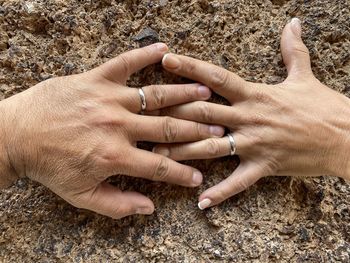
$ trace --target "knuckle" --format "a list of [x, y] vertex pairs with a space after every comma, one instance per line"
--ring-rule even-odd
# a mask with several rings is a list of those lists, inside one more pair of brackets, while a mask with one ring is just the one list
[[197, 138], [203, 139], [204, 138], [208, 138], [208, 131], [207, 126], [200, 123], [195, 123], [197, 124], [194, 124], [196, 128]]
[[251, 124], [256, 125], [264, 125], [266, 124], [266, 120], [264, 115], [258, 112], [254, 113], [254, 114], [250, 116], [249, 121]]
[[152, 86], [151, 89], [151, 95], [154, 100], [154, 103], [157, 108], [161, 108], [164, 107], [166, 100], [166, 91], [162, 88], [154, 86]]
[[118, 205], [113, 208], [111, 217], [114, 219], [119, 219], [123, 217], [124, 217], [125, 213], [126, 214], [123, 208], [119, 205]]
[[206, 103], [202, 102], [204, 103], [198, 103], [198, 107], [197, 107], [199, 114], [200, 119], [204, 122], [209, 123], [211, 123], [213, 120], [213, 114], [212, 110], [209, 105], [210, 104]]
[[265, 132], [258, 132], [250, 130], [250, 131], [244, 134], [242, 134], [240, 138], [241, 146], [240, 150], [251, 153], [252, 152], [256, 152], [254, 153], [260, 152], [262, 148], [264, 152], [265, 151], [267, 150], [263, 147], [266, 147]]
[[267, 175], [271, 175], [275, 174], [279, 169], [280, 171], [281, 166], [279, 161], [278, 160], [274, 158], [270, 158], [270, 162], [264, 167], [263, 167], [262, 171], [263, 171], [262, 173], [258, 174], [258, 178], [257, 179], [263, 178], [265, 174]]
[[265, 140], [264, 139], [265, 137], [261, 134], [254, 134], [256, 135], [252, 137], [251, 140], [250, 144], [253, 146], [254, 145], [259, 149], [260, 149], [264, 148], [265, 144]]
[[106, 119], [102, 119], [98, 122], [97, 126], [108, 128], [113, 127], [123, 126], [123, 122], [118, 118], [104, 118]]
[[[124, 153], [117, 151], [116, 150], [106, 146], [107, 147], [101, 147], [97, 154], [97, 162], [96, 160], [97, 165], [104, 167], [119, 167], [120, 169], [124, 167]], [[95, 179], [97, 179], [101, 181], [105, 179], [105, 175], [99, 173], [95, 173]]]
[[226, 86], [227, 82], [228, 84], [228, 79], [229, 77], [226, 71], [220, 68], [217, 68], [213, 70], [210, 75], [211, 83], [213, 87], [221, 87]]
[[123, 75], [127, 75], [127, 76], [129, 75], [130, 67], [131, 66], [129, 60], [126, 56], [127, 55], [122, 54], [120, 56], [119, 54], [118, 61], [118, 65], [122, 67], [122, 69]]
[[157, 181], [161, 181], [165, 179], [169, 176], [169, 166], [168, 162], [166, 158], [161, 158], [158, 162], [158, 163], [152, 177], [153, 180]]
[[193, 172], [192, 169], [189, 168], [185, 166], [182, 166], [177, 174], [177, 175], [176, 179], [178, 184], [186, 185], [191, 184], [192, 184], [192, 176], [191, 176]]
[[246, 178], [242, 176], [239, 176], [236, 181], [236, 191], [237, 193], [247, 189], [250, 185]]
[[109, 129], [119, 127], [125, 127], [127, 123], [126, 122], [125, 114], [124, 116], [116, 116], [111, 113], [112, 112], [107, 112], [104, 110], [98, 110], [91, 119], [88, 124], [90, 127], [94, 128], [98, 128]]
[[101, 153], [101, 154], [100, 158], [105, 161], [108, 162], [112, 162], [114, 163], [120, 159], [120, 157], [118, 153], [114, 151], [110, 151], [106, 150], [105, 152]]
[[263, 90], [259, 90], [255, 92], [253, 96], [254, 101], [257, 103], [263, 104], [267, 104], [272, 102], [272, 99], [268, 92]]
[[183, 94], [184, 98], [189, 99], [193, 99], [197, 97], [197, 88], [190, 88], [185, 87], [183, 90]]
[[151, 56], [152, 58], [153, 52], [154, 52], [152, 48], [148, 47], [144, 47], [146, 48], [142, 48], [140, 51], [144, 53], [145, 56], [150, 58]]
[[219, 189], [216, 190], [215, 195], [215, 202], [218, 203], [219, 203], [227, 199], [230, 195], [231, 194], [227, 192], [227, 190], [219, 188]]
[[219, 155], [220, 151], [220, 146], [217, 140], [213, 139], [209, 139], [207, 142], [207, 144], [206, 151], [210, 158], [211, 157], [215, 157]]
[[179, 130], [178, 124], [176, 120], [170, 117], [164, 117], [164, 128], [163, 126], [165, 141], [168, 142], [174, 142], [178, 135], [178, 128]]
[[95, 114], [98, 110], [100, 104], [98, 102], [91, 100], [87, 101], [86, 101], [77, 105], [81, 113], [86, 115], [91, 114]]
[[196, 66], [194, 62], [190, 60], [185, 60], [187, 61], [183, 64], [184, 70], [185, 71], [190, 75], [193, 75], [194, 74], [196, 70]]
[[307, 47], [302, 43], [299, 43], [295, 45], [292, 48], [292, 52], [296, 54], [309, 55], [310, 53]]

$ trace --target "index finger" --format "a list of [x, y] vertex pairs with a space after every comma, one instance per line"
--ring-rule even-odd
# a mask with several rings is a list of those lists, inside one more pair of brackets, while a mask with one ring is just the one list
[[165, 43], [157, 43], [145, 47], [132, 50], [121, 54], [115, 58], [110, 60], [96, 69], [101, 71], [105, 78], [111, 81], [118, 82], [124, 84], [131, 75], [149, 65], [154, 64], [160, 61], [165, 53], [167, 52], [168, 48]]
[[133, 149], [130, 154], [130, 158], [127, 159], [128, 166], [131, 167], [126, 174], [129, 176], [142, 178], [154, 181], [160, 181], [183, 186], [190, 187], [197, 187], [202, 183], [203, 177], [201, 172], [189, 166], [181, 164], [163, 156], [158, 154], [139, 149]]
[[230, 102], [239, 100], [244, 98], [248, 96], [249, 88], [249, 83], [235, 74], [218, 66], [199, 60], [190, 57], [184, 56], [169, 53], [164, 55], [162, 62], [164, 68], [171, 72], [190, 79], [200, 82], [204, 84], [210, 88], [215, 92], [229, 100]]

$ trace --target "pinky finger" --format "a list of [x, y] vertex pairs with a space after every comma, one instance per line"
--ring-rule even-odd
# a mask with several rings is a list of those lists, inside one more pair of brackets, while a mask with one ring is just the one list
[[[195, 142], [180, 144], [160, 144], [154, 147], [153, 152], [157, 153], [177, 161], [188, 160], [206, 159], [210, 159], [217, 158], [230, 155], [231, 149], [229, 138], [226, 136], [221, 138], [211, 138], [204, 140]], [[234, 137], [236, 149], [236, 154], [245, 154], [246, 150], [249, 149], [250, 141], [246, 139], [246, 137], [238, 133], [232, 134]]]
[[242, 162], [238, 167], [228, 178], [216, 185], [208, 189], [200, 195], [199, 200], [198, 207], [202, 210], [220, 203], [234, 195], [239, 193], [245, 190], [256, 182], [261, 178], [268, 175], [261, 166], [255, 163], [249, 162]]
[[148, 198], [140, 193], [128, 191], [122, 191], [115, 187], [110, 184], [104, 182], [99, 185], [94, 189], [88, 192], [82, 194], [79, 199], [79, 204], [72, 204], [79, 207], [90, 210], [95, 212], [115, 219], [119, 219], [130, 215], [139, 214], [152, 214], [154, 210], [154, 205], [152, 201]]

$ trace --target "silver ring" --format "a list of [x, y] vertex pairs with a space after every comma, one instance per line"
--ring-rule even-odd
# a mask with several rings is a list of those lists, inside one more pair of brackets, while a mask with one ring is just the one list
[[145, 94], [142, 88], [139, 88], [138, 91], [140, 96], [141, 102], [141, 114], [143, 114], [147, 107], [146, 99]]
[[236, 143], [234, 138], [232, 134], [228, 133], [230, 134], [227, 134], [228, 140], [229, 138], [230, 148], [230, 154], [231, 156], [235, 155], [236, 151]]

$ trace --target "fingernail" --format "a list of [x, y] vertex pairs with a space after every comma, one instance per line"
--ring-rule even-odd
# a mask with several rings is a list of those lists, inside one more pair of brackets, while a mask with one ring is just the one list
[[223, 136], [225, 131], [223, 127], [214, 125], [212, 126], [210, 126], [209, 129], [210, 134], [218, 137], [222, 137]]
[[300, 19], [296, 18], [293, 18], [291, 21], [292, 29], [293, 33], [298, 37], [302, 36], [301, 35], [302, 30], [301, 26], [301, 22]]
[[203, 210], [209, 207], [212, 202], [210, 199], [206, 198], [207, 199], [204, 199], [198, 203], [198, 206], [200, 210]]
[[198, 87], [198, 91], [199, 95], [201, 98], [206, 99], [210, 98], [211, 94], [211, 92], [209, 88], [205, 86], [202, 85]]
[[180, 66], [180, 62], [175, 56], [175, 55], [168, 53], [169, 54], [165, 54], [162, 61], [163, 65], [168, 68], [175, 69], [179, 67]]
[[137, 207], [136, 214], [144, 214], [148, 215], [153, 213], [153, 209], [150, 207], [139, 207], [138, 209]]
[[157, 146], [153, 148], [153, 152], [167, 157], [170, 155], [170, 152], [168, 148], [164, 147], [157, 147]]
[[193, 174], [192, 180], [196, 187], [197, 186], [201, 184], [203, 180], [203, 176], [202, 175], [199, 171], [195, 171]]
[[167, 45], [163, 43], [159, 43], [155, 44], [156, 47], [159, 51], [166, 52], [168, 49]]

